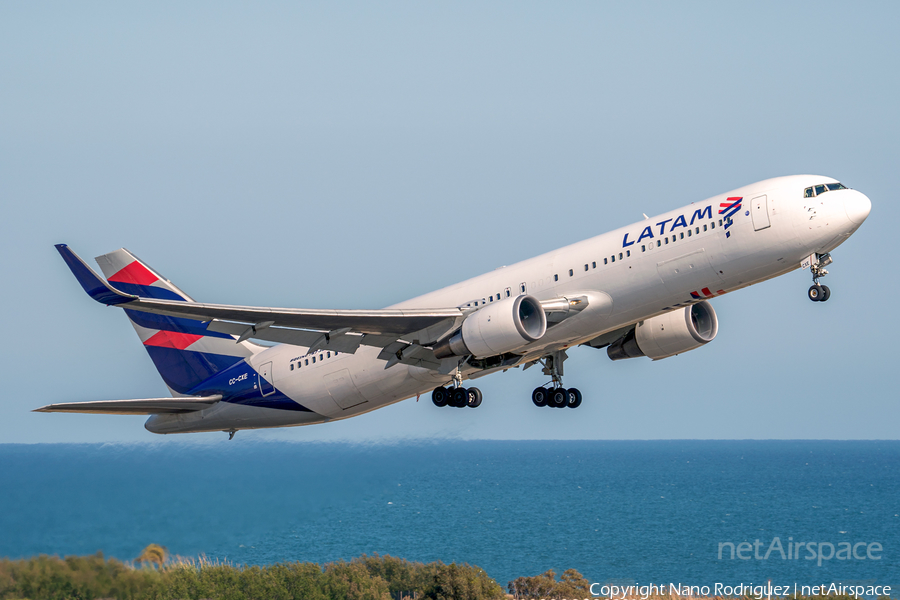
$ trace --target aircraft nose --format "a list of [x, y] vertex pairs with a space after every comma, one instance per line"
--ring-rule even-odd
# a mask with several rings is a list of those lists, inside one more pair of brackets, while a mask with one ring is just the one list
[[855, 224], [860, 225], [868, 216], [871, 209], [871, 202], [867, 196], [857, 191], [853, 190], [851, 194], [846, 194], [844, 200], [845, 211], [849, 219]]

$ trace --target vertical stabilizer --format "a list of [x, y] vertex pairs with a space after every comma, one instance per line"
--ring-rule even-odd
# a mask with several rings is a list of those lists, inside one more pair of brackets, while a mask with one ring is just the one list
[[[236, 338], [230, 335], [208, 331], [208, 322], [165, 316], [125, 309], [140, 339], [173, 395], [187, 395], [204, 381], [264, 348], [249, 342], [236, 343]], [[110, 285], [123, 292], [143, 297], [181, 301], [193, 301], [188, 295], [124, 248], [95, 258]]]

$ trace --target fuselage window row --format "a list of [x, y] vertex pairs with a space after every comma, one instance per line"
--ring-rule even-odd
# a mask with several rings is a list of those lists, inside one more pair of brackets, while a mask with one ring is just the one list
[[[296, 363], [296, 369], [298, 370], [304, 365], [309, 367], [310, 361], [309, 357], [290, 364], [290, 370], [294, 371]], [[337, 351], [329, 351], [322, 353], [318, 354], [318, 358], [319, 362], [332, 357], [332, 353], [335, 357], [339, 356]], [[317, 359], [317, 355], [312, 355], [312, 363], [315, 364]]]
[[[466, 308], [483, 306], [490, 302], [499, 301], [503, 298], [504, 294], [507, 298], [511, 297], [511, 288], [506, 288], [504, 293], [498, 292], [490, 296], [483, 298], [479, 301], [478, 300], [467, 302], [465, 305]], [[526, 286], [523, 284], [520, 286], [523, 294]]]
[[[692, 229], [687, 229], [687, 236], [692, 237], [701, 233], [701, 227], [697, 226]], [[716, 229], [716, 222], [712, 221], [711, 223], [703, 225], [702, 231], [705, 232]], [[656, 247], [660, 247], [665, 244], [669, 244], [669, 237], [667, 236], [661, 240], [656, 240]], [[685, 238], [685, 232], [678, 234], [673, 234], [671, 238], [672, 242]], [[610, 259], [604, 258], [604, 264], [611, 262], [615, 262], [616, 258], [614, 254]], [[648, 245], [644, 244], [640, 247], [642, 252], [647, 252]], [[723, 220], [719, 219], [718, 224], [721, 228], [723, 224]], [[627, 251], [626, 256], [630, 256], [630, 251]], [[725, 220], [730, 224], [731, 218]], [[653, 245], [652, 243], [648, 246], [652, 249]], [[621, 252], [619, 258], [622, 259]]]
[[[501, 292], [480, 300], [467, 303], [465, 307], [478, 307], [497, 300], [498, 301], [503, 297]], [[625, 253], [614, 254], [603, 259], [603, 264], [607, 265], [631, 256], [631, 251], [627, 249]], [[694, 234], [698, 235], [702, 232], [699, 225], [691, 229], [687, 228], [687, 236], [692, 238]], [[678, 234], [674, 234], [670, 237], [672, 243], [685, 238], [685, 231]], [[714, 219], [711, 223], [703, 225], [703, 232], [716, 229], [716, 222]], [[597, 262], [584, 263], [584, 272], [597, 268]], [[656, 247], [660, 247], [665, 244], [669, 244], [670, 240], [668, 236], [656, 241]], [[526, 293], [526, 284], [522, 283], [519, 287], [522, 294]], [[559, 282], [559, 273], [553, 275], [553, 282]], [[505, 294], [506, 298], [511, 296], [510, 288], [506, 288]], [[641, 247], [641, 252], [646, 252], [648, 247], [645, 243]], [[574, 277], [574, 269], [568, 269], [569, 277]], [[719, 219], [717, 224], [721, 227], [723, 224], [723, 220]], [[724, 221], [730, 223], [730, 218]], [[652, 241], [649, 248], [653, 248]]]

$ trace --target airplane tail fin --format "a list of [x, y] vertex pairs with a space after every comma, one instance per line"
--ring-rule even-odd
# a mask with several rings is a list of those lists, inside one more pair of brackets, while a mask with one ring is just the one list
[[[245, 341], [237, 343], [234, 336], [207, 330], [209, 322], [160, 315], [125, 309], [127, 315], [160, 374], [173, 395], [187, 395], [204, 381], [263, 349], [258, 345]], [[183, 301], [193, 301], [188, 295], [130, 252], [124, 248], [95, 258], [109, 284], [120, 291], [142, 297]]]

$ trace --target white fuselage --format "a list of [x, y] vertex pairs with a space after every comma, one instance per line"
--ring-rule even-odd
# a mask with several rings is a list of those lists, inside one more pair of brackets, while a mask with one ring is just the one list
[[[525, 292], [541, 301], [562, 297], [585, 296], [588, 300], [588, 308], [548, 329], [542, 338], [517, 350], [523, 364], [557, 350], [582, 344], [665, 312], [751, 285], [799, 268], [805, 257], [830, 252], [850, 236], [867, 216], [870, 202], [862, 193], [850, 189], [833, 191], [805, 199], [804, 188], [836, 180], [819, 176], [790, 176], [763, 181], [606, 233], [397, 304], [395, 308], [480, 305]], [[355, 354], [339, 354], [320, 351], [308, 356], [306, 347], [275, 345], [247, 359], [255, 369], [270, 361], [272, 382], [279, 391], [313, 412], [303, 412], [221, 403], [198, 413], [152, 416], [146, 428], [157, 433], [242, 429], [310, 424], [352, 417], [425, 392], [451, 381], [451, 375], [398, 363], [386, 369], [378, 348], [361, 346]], [[719, 211], [735, 202], [728, 198], [741, 198], [741, 205], [729, 226]], [[486, 371], [464, 366], [463, 378], [482, 376]], [[300, 361], [306, 363], [300, 368], [290, 367]]]

